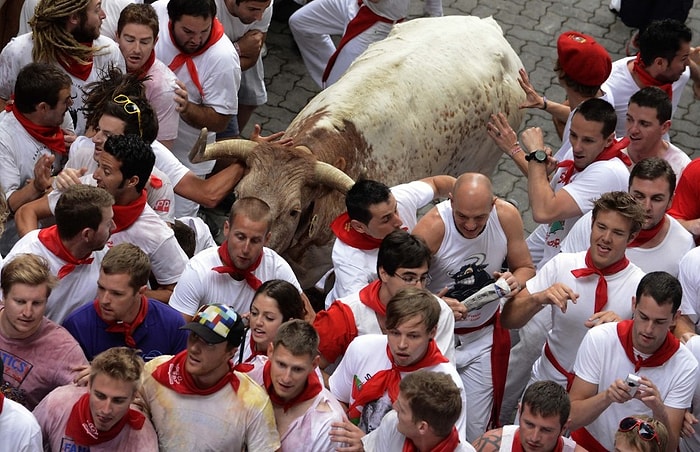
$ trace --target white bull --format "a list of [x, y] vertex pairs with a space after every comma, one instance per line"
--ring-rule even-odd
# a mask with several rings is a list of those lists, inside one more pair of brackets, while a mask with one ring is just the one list
[[[271, 206], [275, 218], [270, 245], [288, 259], [306, 288], [328, 268], [329, 244], [334, 236], [327, 225], [344, 209], [343, 194], [360, 175], [392, 185], [437, 174], [459, 174], [468, 170], [491, 174], [501, 154], [486, 134], [486, 124], [491, 113], [504, 112], [516, 131], [522, 119], [518, 105], [525, 100], [517, 81], [520, 60], [503, 36], [501, 28], [491, 17], [483, 19], [471, 16], [448, 16], [413, 20], [395, 26], [387, 39], [374, 44], [354, 62], [339, 81], [313, 98], [286, 129], [285, 136], [293, 138], [295, 148], [232, 140], [193, 149], [192, 158], [197, 161], [231, 155], [244, 161], [250, 170], [236, 188], [237, 195], [259, 197]], [[324, 247], [325, 262], [309, 261], [315, 247]]]

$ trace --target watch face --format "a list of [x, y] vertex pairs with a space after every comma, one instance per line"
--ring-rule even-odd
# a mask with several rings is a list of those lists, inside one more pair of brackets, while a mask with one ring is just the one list
[[547, 155], [545, 151], [543, 150], [537, 150], [535, 153], [534, 158], [536, 161], [541, 162], [541, 163], [546, 161], [547, 159]]

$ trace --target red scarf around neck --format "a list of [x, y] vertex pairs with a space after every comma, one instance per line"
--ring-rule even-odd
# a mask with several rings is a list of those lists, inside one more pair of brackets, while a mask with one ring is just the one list
[[35, 123], [30, 120], [19, 111], [13, 103], [8, 105], [9, 109], [18, 121], [30, 136], [53, 152], [63, 155], [67, 154], [64, 138], [64, 133], [60, 126], [50, 127], [52, 126], [42, 126]]
[[599, 270], [592, 261], [589, 247], [585, 259], [586, 268], [571, 270], [572, 275], [576, 278], [586, 277], [593, 275], [598, 275], [598, 280], [595, 293], [595, 305], [594, 314], [602, 311], [608, 300], [607, 285], [606, 276], [615, 274], [623, 270], [629, 265], [629, 261], [625, 256], [609, 266]]
[[111, 232], [114, 234], [130, 228], [139, 217], [144, 210], [147, 200], [147, 195], [145, 190], [142, 190], [138, 198], [132, 202], [126, 205], [113, 205], [112, 207], [114, 214], [115, 229]]
[[627, 246], [627, 248], [639, 247], [645, 244], [655, 237], [661, 230], [668, 220], [665, 214], [661, 221], [655, 226], [650, 229], [644, 230], [645, 229], [640, 230], [638, 235]]
[[145, 416], [137, 410], [131, 409], [108, 431], [99, 431], [95, 425], [93, 419], [89, 404], [90, 393], [86, 393], [74, 404], [67, 422], [65, 430], [65, 434], [81, 446], [91, 446], [103, 443], [114, 439], [122, 430], [126, 425], [135, 430], [139, 430], [143, 427], [145, 420]]
[[163, 385], [180, 394], [187, 395], [207, 395], [212, 394], [218, 391], [229, 383], [232, 387], [237, 394], [240, 383], [233, 371], [229, 360], [229, 371], [214, 385], [205, 389], [198, 388], [185, 368], [185, 363], [187, 356], [187, 350], [184, 350], [158, 366], [152, 373], [153, 378]]
[[661, 88], [668, 96], [671, 101], [673, 98], [673, 88], [672, 83], [662, 82], [653, 77], [647, 72], [646, 67], [641, 58], [641, 54], [638, 53], [633, 63], [632, 72], [637, 75], [638, 80], [646, 87], [651, 86], [655, 86]]
[[347, 212], [345, 212], [337, 217], [331, 224], [331, 229], [338, 239], [342, 242], [354, 248], [362, 250], [371, 250], [378, 249], [381, 244], [382, 240], [375, 238], [363, 233], [356, 231], [350, 224], [351, 220]]
[[666, 362], [678, 351], [680, 344], [679, 340], [669, 331], [667, 332], [666, 339], [659, 349], [654, 352], [649, 358], [644, 359], [640, 356], [636, 356], [634, 352], [633, 339], [633, 324], [634, 320], [624, 320], [617, 323], [617, 331], [620, 342], [628, 358], [635, 366], [635, 373], [639, 371], [641, 367], [657, 367], [662, 365]]
[[[444, 438], [444, 439], [432, 448], [431, 447], [430, 452], [454, 452], [460, 442], [459, 435], [457, 429], [453, 426], [451, 431], [449, 435]], [[406, 438], [403, 445], [402, 452], [421, 452], [410, 439]]]
[[[522, 447], [519, 428], [518, 428], [515, 433], [513, 440], [511, 451], [514, 452], [523, 452], [524, 450]], [[552, 452], [563, 452], [564, 448], [564, 443], [563, 439], [560, 435], [557, 442], [555, 447]]]
[[54, 225], [49, 227], [41, 229], [38, 234], [39, 241], [52, 253], [59, 258], [66, 262], [59, 270], [57, 276], [60, 280], [75, 270], [76, 267], [80, 265], [87, 265], [92, 263], [94, 259], [90, 253], [89, 257], [80, 259], [74, 257], [61, 241], [58, 235], [57, 226]]
[[134, 72], [138, 72], [139, 78], [142, 79], [147, 76], [149, 70], [150, 70], [154, 63], [156, 58], [155, 52], [154, 48], [150, 54], [143, 66], [136, 71], [127, 71], [130, 73]]
[[[91, 56], [87, 59], [87, 64], [82, 64], [73, 57], [67, 54], [62, 54], [58, 59], [59, 65], [69, 74], [81, 80], [86, 81], [90, 74], [93, 67], [93, 57]], [[92, 48], [93, 42], [79, 44], [85, 47]]]
[[147, 315], [148, 309], [148, 298], [142, 294], [140, 307], [136, 317], [132, 322], [118, 321], [108, 321], [103, 318], [102, 315], [98, 299], [94, 299], [93, 306], [98, 316], [108, 325], [105, 331], [112, 333], [124, 333], [125, 343], [128, 347], [136, 348], [136, 343], [132, 335], [135, 331], [144, 321]]
[[271, 363], [268, 359], [263, 368], [263, 376], [264, 386], [273, 404], [282, 407], [284, 412], [288, 412], [288, 409], [298, 404], [316, 397], [322, 391], [322, 386], [317, 375], [315, 370], [313, 370], [309, 373], [305, 387], [299, 394], [290, 400], [286, 401], [281, 398], [275, 391], [271, 378]]
[[218, 273], [227, 273], [233, 278], [238, 280], [245, 279], [246, 283], [254, 290], [256, 290], [262, 285], [262, 281], [253, 273], [259, 266], [262, 260], [264, 252], [261, 252], [257, 259], [248, 269], [242, 270], [237, 268], [230, 257], [228, 251], [228, 241], [226, 240], [218, 247], [218, 255], [224, 265], [222, 266], [213, 267], [212, 270]]
[[208, 40], [200, 49], [192, 53], [183, 53], [181, 49], [177, 46], [176, 41], [172, 34], [172, 22], [167, 23], [171, 41], [180, 52], [179, 54], [175, 56], [168, 67], [174, 72], [185, 64], [189, 73], [191, 80], [197, 88], [203, 101], [204, 99], [204, 92], [199, 77], [197, 67], [192, 59], [202, 54], [219, 41], [224, 36], [224, 30], [222, 24], [215, 16], [212, 21], [212, 29]]
[[[600, 153], [591, 163], [610, 160], [617, 157], [628, 167], [632, 165], [632, 162], [626, 154], [621, 151], [626, 148], [627, 148], [630, 142], [629, 138], [625, 137], [619, 140], [615, 140]], [[556, 165], [560, 168], [566, 168], [563, 174], [560, 175], [560, 182], [566, 185], [568, 184], [575, 173], [580, 171], [575, 167], [574, 160], [563, 160]]]
[[386, 316], [386, 306], [380, 301], [379, 292], [382, 284], [381, 280], [377, 279], [360, 290], [359, 294], [359, 298], [362, 303], [363, 304], [371, 309], [381, 316]]
[[368, 402], [379, 399], [386, 391], [393, 403], [398, 396], [401, 374], [415, 371], [424, 368], [434, 366], [440, 363], [444, 363], [449, 361], [442, 355], [433, 338], [431, 339], [424, 357], [415, 363], [409, 366], [399, 366], [395, 364], [389, 345], [386, 346], [386, 353], [392, 364], [392, 368], [383, 370], [377, 372], [356, 391], [353, 395], [354, 401], [348, 411], [348, 418], [355, 423], [359, 422], [360, 415], [359, 406], [363, 406]]

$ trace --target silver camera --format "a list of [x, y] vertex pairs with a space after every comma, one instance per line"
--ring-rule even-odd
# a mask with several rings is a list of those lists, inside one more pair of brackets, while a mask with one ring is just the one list
[[628, 386], [630, 388], [629, 393], [632, 397], [636, 394], [637, 390], [641, 383], [641, 378], [638, 376], [634, 374], [628, 374], [628, 375], [625, 380], [625, 382]]

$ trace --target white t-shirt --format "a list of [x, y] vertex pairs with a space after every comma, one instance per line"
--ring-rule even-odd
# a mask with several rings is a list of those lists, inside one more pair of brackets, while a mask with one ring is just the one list
[[[77, 123], [74, 129], [78, 135], [83, 134], [85, 129], [85, 118], [82, 112], [83, 102], [83, 88], [89, 83], [99, 81], [104, 71], [111, 65], [115, 66], [125, 72], [126, 70], [123, 58], [117, 44], [112, 40], [104, 36], [100, 36], [92, 42], [94, 48], [105, 47], [96, 53], [93, 59], [93, 67], [87, 79], [83, 80], [68, 74], [72, 82], [71, 94], [74, 102], [69, 111], [73, 117], [77, 117]], [[0, 53], [0, 98], [9, 99], [14, 92], [14, 86], [20, 70], [26, 65], [33, 62], [32, 51], [34, 43], [30, 32], [13, 38]]]
[[[67, 315], [79, 307], [94, 300], [97, 293], [97, 283], [102, 259], [107, 251], [106, 246], [103, 250], [95, 251], [90, 256], [94, 258], [92, 263], [77, 266], [73, 271], [60, 280], [58, 284], [52, 291], [47, 302], [45, 316], [56, 323], [61, 324]], [[32, 230], [19, 240], [5, 258], [3, 263], [9, 262], [15, 255], [23, 253], [30, 253], [42, 256], [48, 260], [51, 273], [57, 275], [59, 271], [67, 262], [50, 252], [38, 239], [39, 230]]]
[[[667, 141], [664, 141], [668, 147], [665, 154], [662, 158], [667, 161], [673, 170], [676, 176], [676, 185], [677, 185], [682, 173], [685, 168], [691, 161], [690, 157], [678, 147]], [[621, 151], [628, 155], [627, 147]], [[633, 168], [634, 164], [633, 164], [629, 171]]]
[[[380, 425], [377, 429], [366, 435], [362, 439], [364, 450], [373, 452], [386, 451], [402, 451], [406, 437], [397, 430], [398, 423], [398, 419], [396, 411], [392, 410], [385, 415]], [[462, 439], [453, 452], [476, 452], [472, 445]]]
[[692, 249], [684, 255], [680, 261], [678, 278], [681, 284], [683, 293], [682, 302], [680, 308], [682, 315], [687, 315], [695, 323], [696, 329], [696, 333], [700, 331], [698, 327], [700, 308], [700, 273], [697, 268], [700, 268], [700, 246]]
[[2, 411], [0, 413], [0, 431], [7, 433], [0, 436], [0, 449], [5, 451], [24, 452], [35, 452], [43, 450], [42, 441], [42, 431], [37, 421], [30, 411], [18, 403], [6, 398], [3, 401]]
[[249, 24], [245, 24], [237, 17], [230, 13], [224, 0], [215, 0], [217, 11], [217, 16], [224, 28], [224, 32], [232, 42], [238, 41], [245, 33], [251, 30], [259, 30], [265, 33], [267, 32], [271, 21], [273, 9], [273, 2], [266, 8], [262, 15], [261, 20], [253, 22]]
[[[696, 429], [694, 436], [681, 436], [680, 441], [679, 448], [681, 452], [695, 452], [700, 450], [700, 429]], [[692, 353], [696, 360], [700, 360], [700, 336], [694, 336], [685, 344], [688, 350]], [[692, 404], [692, 413], [696, 418], [700, 417], [700, 378], [699, 378], [693, 395]]]
[[[628, 106], [631, 96], [641, 89], [635, 82], [627, 65], [628, 62], [635, 59], [637, 57], [626, 57], [613, 62], [612, 66], [612, 70], [608, 78], [600, 88], [607, 92], [611, 92], [615, 101], [614, 105], [617, 116], [616, 136], [621, 137], [626, 136], [626, 117]], [[672, 86], [673, 95], [672, 102], [672, 111], [674, 114], [678, 106], [683, 89], [690, 78], [690, 69], [686, 68], [680, 78]]]
[[179, 114], [176, 110], [175, 96], [174, 91], [177, 87], [176, 82], [177, 79], [175, 75], [163, 62], [156, 58], [152, 66], [146, 74], [150, 79], [144, 81], [147, 99], [157, 116], [158, 122], [158, 132], [157, 139], [161, 141], [168, 140], [174, 140], [178, 137], [179, 118]]
[[[677, 352], [662, 366], [654, 367], [643, 367], [636, 373], [634, 364], [629, 360], [620, 342], [617, 331], [617, 322], [600, 325], [590, 330], [581, 343], [573, 370], [577, 376], [586, 382], [597, 385], [599, 392], [604, 392], [616, 379], [623, 379], [630, 373], [647, 377], [657, 388], [665, 406], [670, 408], [683, 409], [690, 407], [694, 392], [697, 386], [697, 376], [698, 364], [690, 351], [682, 344]], [[613, 403], [585, 428], [597, 440], [608, 450], [613, 450], [614, 438], [619, 421], [627, 416], [643, 414], [652, 416], [651, 409], [638, 399], [633, 399], [623, 403]]]
[[[326, 309], [335, 300], [358, 291], [377, 278], [376, 267], [377, 262], [378, 248], [373, 250], [361, 250], [344, 243], [337, 238], [333, 244], [332, 258], [335, 276], [335, 283], [325, 300]], [[410, 233], [417, 223], [417, 211], [434, 199], [435, 194], [429, 184], [419, 181], [415, 181], [397, 186], [390, 188], [397, 202], [397, 209], [399, 216], [403, 221], [403, 225]]]
[[[193, 316], [201, 305], [216, 303], [225, 303], [232, 306], [240, 314], [249, 312], [251, 303], [255, 292], [245, 280], [237, 281], [228, 274], [215, 272], [212, 268], [224, 265], [218, 255], [218, 247], [212, 247], [199, 253], [188, 262], [170, 299], [170, 306], [184, 314]], [[281, 279], [289, 282], [301, 291], [301, 287], [288, 263], [272, 249], [263, 248], [263, 256], [259, 267], [252, 273], [263, 282], [273, 279]]]
[[[351, 405], [354, 401], [353, 393], [363, 384], [379, 371], [392, 368], [392, 363], [387, 355], [387, 335], [368, 334], [355, 338], [350, 345], [335, 372], [330, 376], [329, 383], [330, 390], [339, 401], [346, 402]], [[462, 398], [462, 412], [456, 424], [461, 439], [465, 441], [466, 427], [466, 411], [468, 407], [462, 381], [455, 368], [451, 363], [441, 363], [423, 369], [448, 374], [460, 390]], [[370, 431], [375, 429], [384, 415], [392, 406], [386, 393], [378, 400], [370, 403], [374, 414], [364, 413], [365, 409], [370, 409], [369, 405], [362, 408], [363, 414], [363, 421], [367, 419], [367, 427]]]
[[[646, 273], [654, 271], [664, 271], [678, 277], [679, 257], [684, 255], [695, 246], [692, 235], [672, 217], [666, 215], [667, 220], [671, 223], [665, 238], [657, 245], [651, 248], [632, 247], [627, 249], [626, 254], [629, 260], [639, 267]], [[563, 253], [573, 253], [587, 250], [590, 245], [590, 237], [592, 225], [592, 212], [588, 212], [577, 222], [562, 243], [561, 248]]]
[[[576, 303], [568, 302], [566, 313], [557, 308], [552, 308], [552, 327], [547, 336], [547, 341], [553, 355], [564, 369], [571, 371], [579, 345], [589, 329], [583, 324], [594, 314], [595, 294], [598, 281], [597, 275], [575, 278], [570, 270], [585, 268], [585, 252], [578, 253], [560, 253], [552, 259], [531, 279], [526, 284], [528, 291], [532, 294], [545, 290], [555, 283], [563, 283], [580, 295]], [[639, 282], [645, 273], [631, 262], [625, 269], [613, 275], [606, 276], [608, 299], [607, 304], [603, 307], [604, 311], [613, 311], [624, 320], [632, 317], [632, 300]], [[551, 379], [565, 386], [566, 380], [552, 365], [543, 353], [533, 367], [532, 374], [534, 381], [538, 381]]]

